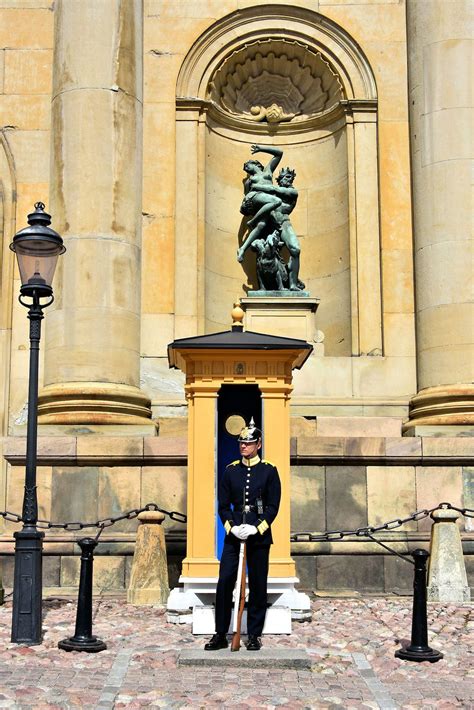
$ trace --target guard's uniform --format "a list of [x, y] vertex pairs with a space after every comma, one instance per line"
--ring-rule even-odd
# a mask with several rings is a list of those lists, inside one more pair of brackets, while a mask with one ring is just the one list
[[242, 525], [244, 498], [245, 494], [245, 504], [251, 508], [246, 514], [246, 523], [257, 527], [258, 533], [249, 537], [246, 542], [249, 589], [247, 629], [249, 635], [260, 636], [264, 626], [267, 602], [267, 582], [270, 546], [272, 542], [271, 525], [278, 512], [281, 495], [281, 486], [277, 468], [270, 462], [256, 456], [250, 460], [245, 458], [233, 462], [226, 467], [219, 488], [219, 503], [218, 512], [226, 532], [226, 536], [220, 564], [219, 578], [216, 595], [216, 633], [226, 635], [230, 623], [232, 608], [232, 595], [237, 576], [240, 542], [231, 532], [233, 525]]

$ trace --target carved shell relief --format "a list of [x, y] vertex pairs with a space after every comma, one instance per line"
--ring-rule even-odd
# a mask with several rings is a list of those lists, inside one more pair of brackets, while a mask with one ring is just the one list
[[233, 53], [216, 71], [209, 85], [208, 98], [227, 113], [252, 121], [264, 121], [275, 124], [284, 121], [303, 121], [335, 107], [344, 96], [339, 78], [322, 55], [297, 42], [276, 39], [255, 42]]

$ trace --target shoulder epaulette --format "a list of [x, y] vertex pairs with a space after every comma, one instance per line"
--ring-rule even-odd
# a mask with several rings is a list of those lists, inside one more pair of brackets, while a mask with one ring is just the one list
[[236, 465], [240, 463], [240, 459], [239, 459], [237, 460], [236, 460], [228, 464], [227, 467]]
[[266, 459], [262, 459], [262, 463], [268, 464], [274, 467], [276, 467], [274, 463]]

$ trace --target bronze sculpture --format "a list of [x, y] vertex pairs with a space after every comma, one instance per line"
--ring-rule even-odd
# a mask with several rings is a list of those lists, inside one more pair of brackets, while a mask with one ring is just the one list
[[[304, 284], [298, 279], [300, 262], [300, 246], [298, 238], [291, 223], [290, 216], [297, 202], [298, 193], [293, 184], [296, 173], [288, 167], [282, 168], [274, 185], [273, 174], [280, 162], [283, 154], [282, 150], [275, 147], [251, 145], [251, 153], [264, 152], [273, 156], [265, 167], [257, 160], [249, 160], [243, 166], [247, 176], [244, 185], [244, 197], [239, 211], [248, 218], [247, 227], [251, 230], [236, 254], [238, 261], [242, 263], [246, 250], [251, 246], [257, 253], [257, 273], [260, 290], [285, 290], [300, 291], [304, 289]], [[283, 246], [287, 247], [290, 257], [286, 265], [279, 251]]]

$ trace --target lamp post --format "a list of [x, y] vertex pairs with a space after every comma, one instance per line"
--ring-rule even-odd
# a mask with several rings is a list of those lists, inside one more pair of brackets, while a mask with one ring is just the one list
[[42, 548], [44, 533], [37, 529], [38, 510], [36, 484], [38, 380], [39, 347], [43, 309], [52, 304], [54, 299], [51, 285], [58, 257], [66, 251], [61, 237], [50, 227], [51, 217], [44, 210], [45, 204], [37, 202], [33, 213], [28, 215], [28, 226], [15, 235], [10, 249], [16, 253], [21, 279], [19, 302], [27, 308], [30, 322], [30, 355], [26, 460], [25, 481], [22, 513], [23, 529], [15, 533], [15, 561], [13, 597], [12, 642], [32, 645], [41, 643], [42, 633]]

